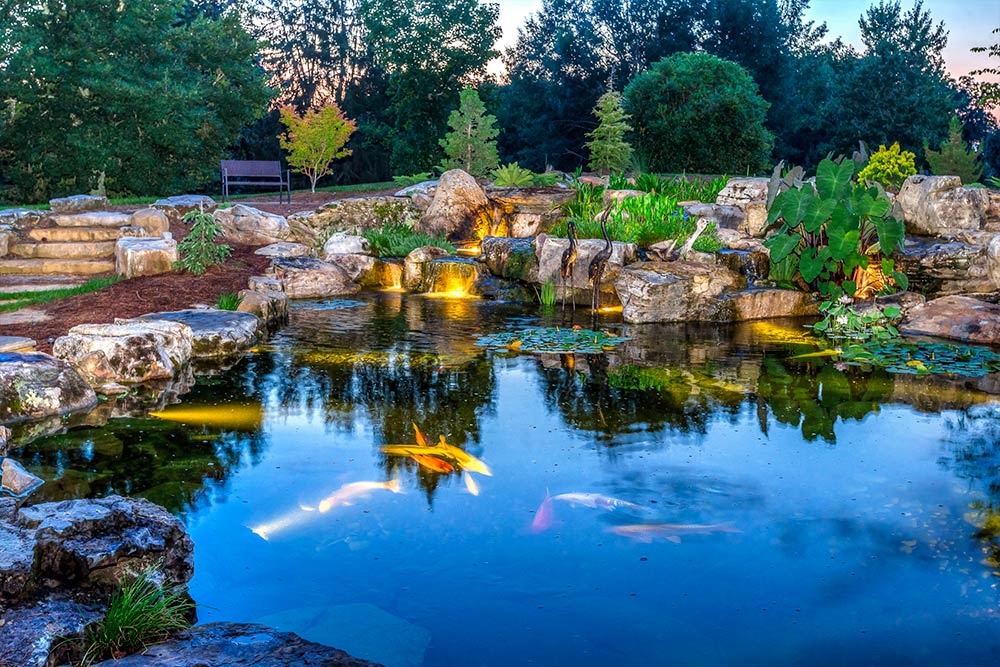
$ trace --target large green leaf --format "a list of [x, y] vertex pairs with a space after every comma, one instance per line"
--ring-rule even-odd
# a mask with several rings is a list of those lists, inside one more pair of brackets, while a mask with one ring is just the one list
[[770, 260], [772, 264], [780, 262], [786, 257], [793, 252], [802, 240], [801, 235], [794, 233], [778, 234], [763, 243], [770, 250]]
[[810, 247], [804, 249], [801, 254], [799, 264], [800, 273], [805, 281], [811, 283], [819, 277], [827, 261], [830, 257], [830, 252], [828, 248], [814, 248]]
[[829, 159], [824, 159], [817, 168], [816, 187], [821, 197], [825, 199], [841, 199], [847, 194], [854, 171], [854, 162], [850, 160], [845, 160], [839, 165]]
[[792, 190], [788, 190], [780, 193], [776, 196], [768, 210], [767, 227], [772, 226], [782, 215], [782, 207], [787, 195]]
[[810, 205], [815, 198], [809, 190], [804, 188], [786, 191], [786, 196], [782, 204], [782, 216], [788, 226], [794, 226], [801, 223]]
[[893, 218], [877, 219], [873, 221], [875, 225], [882, 251], [886, 253], [891, 253], [896, 249], [902, 249], [905, 232], [905, 227], [902, 221], [897, 220]]
[[828, 235], [828, 245], [832, 258], [837, 261], [843, 261], [852, 256], [858, 254], [859, 234], [857, 230], [850, 230], [838, 236]]
[[836, 200], [830, 199], [823, 199], [812, 197], [809, 201], [808, 209], [803, 220], [803, 225], [805, 230], [810, 233], [815, 233], [819, 231], [825, 223], [829, 220], [837, 206]]

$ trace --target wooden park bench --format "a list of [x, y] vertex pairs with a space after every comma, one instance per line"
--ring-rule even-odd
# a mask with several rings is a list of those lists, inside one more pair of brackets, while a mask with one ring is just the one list
[[279, 193], [279, 203], [283, 201], [282, 193], [287, 193], [288, 203], [291, 203], [290, 178], [290, 170], [282, 170], [281, 162], [275, 161], [257, 161], [221, 160], [222, 191], [223, 199], [228, 200], [231, 185], [236, 186], [277, 186]]

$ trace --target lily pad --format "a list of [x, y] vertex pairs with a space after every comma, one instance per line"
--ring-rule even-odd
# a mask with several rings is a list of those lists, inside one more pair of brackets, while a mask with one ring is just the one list
[[630, 339], [605, 331], [596, 331], [587, 329], [527, 327], [523, 329], [480, 336], [475, 345], [507, 350], [540, 353], [569, 353], [598, 354], [611, 349], [615, 346]]
[[894, 341], [886, 342], [870, 342], [847, 346], [842, 350], [841, 359], [844, 363], [857, 366], [866, 365], [884, 367], [888, 372], [907, 374], [951, 374], [969, 377], [980, 377], [987, 374], [1000, 371], [1000, 354], [987, 348], [953, 344]]

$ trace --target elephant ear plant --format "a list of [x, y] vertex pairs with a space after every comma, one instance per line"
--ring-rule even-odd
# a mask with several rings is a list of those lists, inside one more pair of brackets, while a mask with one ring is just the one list
[[892, 254], [903, 246], [904, 228], [883, 188], [878, 185], [868, 187], [853, 180], [856, 165], [854, 161], [825, 159], [820, 163], [814, 183], [797, 178], [777, 179], [772, 183], [767, 226], [780, 225], [776, 233], [764, 243], [770, 250], [772, 273], [807, 290], [816, 291], [829, 300], [841, 297], [868, 298], [880, 293], [895, 291], [895, 287], [906, 290], [908, 283], [906, 276], [896, 269]]

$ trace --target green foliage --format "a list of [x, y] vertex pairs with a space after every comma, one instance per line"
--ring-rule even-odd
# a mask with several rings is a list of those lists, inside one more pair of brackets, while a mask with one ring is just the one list
[[547, 280], [542, 286], [540, 291], [536, 290], [536, 294], [540, 304], [541, 304], [545, 307], [550, 307], [554, 305], [556, 301], [556, 292], [555, 287], [551, 280]]
[[632, 156], [632, 147], [624, 138], [626, 132], [633, 129], [627, 122], [630, 117], [623, 110], [621, 105], [622, 99], [621, 95], [615, 92], [608, 92], [600, 97], [593, 112], [598, 119], [598, 126], [587, 135], [591, 140], [585, 144], [590, 151], [589, 166], [591, 170], [604, 174], [623, 171], [630, 165]]
[[631, 339], [616, 335], [608, 331], [596, 331], [588, 329], [527, 327], [523, 329], [480, 336], [475, 344], [480, 346], [526, 352], [600, 354]]
[[988, 348], [944, 343], [906, 342], [902, 339], [894, 340], [874, 340], [848, 345], [842, 349], [839, 358], [844, 364], [863, 368], [880, 367], [891, 373], [924, 375], [929, 374], [945, 374], [969, 377], [979, 377], [1000, 371], [1000, 354]]
[[525, 187], [535, 185], [535, 174], [529, 170], [521, 167], [515, 162], [500, 167], [493, 170], [492, 174], [494, 178], [494, 186], [499, 187]]
[[216, 308], [220, 310], [237, 311], [244, 298], [235, 292], [224, 292], [217, 297]]
[[900, 310], [896, 307], [882, 308], [874, 304], [866, 309], [860, 310], [853, 306], [853, 299], [845, 296], [835, 300], [829, 300], [820, 304], [820, 310], [824, 317], [812, 327], [814, 331], [830, 339], [867, 340], [873, 339], [882, 341], [900, 337], [896, 325], [900, 318]]
[[353, 151], [343, 148], [356, 128], [356, 123], [346, 118], [340, 108], [334, 103], [317, 111], [311, 110], [300, 116], [290, 107], [286, 107], [281, 110], [280, 117], [287, 130], [279, 139], [281, 147], [289, 153], [287, 159], [288, 163], [294, 170], [307, 176], [310, 180], [312, 192], [315, 192], [316, 184], [321, 177], [332, 172], [331, 165], [334, 160], [348, 156]]
[[952, 116], [949, 128], [949, 140], [941, 144], [939, 152], [931, 150], [926, 141], [924, 147], [925, 158], [930, 165], [932, 173], [936, 175], [955, 175], [959, 176], [963, 184], [971, 184], [979, 181], [983, 173], [983, 167], [980, 149], [969, 150], [962, 138], [962, 124], [957, 116]]
[[764, 168], [769, 159], [774, 136], [764, 127], [768, 104], [761, 98], [756, 85], [746, 70], [736, 64], [705, 53], [680, 53], [659, 61], [649, 70], [635, 77], [624, 90], [625, 106], [633, 121], [633, 145], [638, 158], [645, 162], [650, 170], [659, 172], [754, 173]]
[[122, 276], [116, 276], [93, 278], [80, 285], [73, 287], [48, 290], [25, 292], [0, 292], [0, 308], [0, 312], [8, 312], [61, 299], [97, 291], [113, 285], [122, 280]]
[[[798, 284], [832, 298], [844, 295], [866, 298], [876, 293], [892, 290], [893, 283], [906, 290], [907, 277], [896, 269], [891, 255], [903, 246], [904, 224], [894, 217], [891, 203], [881, 187], [868, 187], [853, 182], [855, 163], [850, 160], [835, 161], [827, 159], [820, 162], [815, 183], [801, 182], [776, 194], [768, 210], [768, 226], [781, 222], [779, 230], [764, 243], [769, 248], [772, 267], [790, 258], [795, 266], [794, 280]], [[782, 184], [772, 182], [772, 190], [778, 190]]]
[[624, 187], [673, 198], [678, 201], [697, 201], [709, 203], [714, 203], [719, 193], [725, 186], [728, 180], [725, 176], [710, 180], [680, 176], [676, 177], [666, 177], [647, 173], [643, 173], [636, 176], [633, 184], [628, 184]]
[[184, 216], [183, 220], [191, 225], [189, 232], [180, 242], [177, 249], [180, 258], [175, 266], [179, 269], [187, 271], [195, 275], [201, 275], [210, 267], [222, 263], [231, 253], [230, 246], [216, 243], [216, 239], [223, 231], [221, 226], [211, 214], [199, 211], [192, 211]]
[[162, 0], [146, 3], [93, 0], [40, 0], [36, 2], [7, 2], [0, 6], [0, 101], [0, 172], [11, 180], [14, 199], [40, 202], [50, 197], [94, 190], [102, 179], [110, 194], [162, 195], [199, 189], [217, 175], [218, 165], [245, 126], [263, 112], [270, 96], [256, 63], [257, 43], [248, 36], [237, 8], [188, 20], [181, 19], [186, 0]]
[[403, 188], [427, 181], [432, 180], [432, 176], [431, 172], [423, 172], [411, 175], [399, 175], [393, 176], [392, 182], [394, 186]]
[[[977, 96], [985, 109], [995, 109], [1000, 107], [1000, 80], [996, 80], [1000, 75], [1000, 65], [992, 65], [988, 67], [978, 69], [970, 72], [970, 77], [988, 77], [992, 80], [978, 82]], [[988, 58], [1000, 59], [1000, 41], [988, 47], [974, 47], [970, 50], [974, 53], [986, 53]], [[995, 28], [991, 34], [1000, 35], [1000, 28]]]
[[105, 617], [100, 621], [87, 627], [84, 640], [86, 646], [82, 664], [89, 665], [104, 659], [117, 658], [140, 651], [150, 645], [167, 639], [171, 634], [185, 629], [190, 626], [189, 617], [195, 607], [182, 587], [164, 588], [158, 581], [163, 578], [156, 566], [151, 566], [136, 574], [125, 576], [112, 595]]
[[407, 255], [415, 249], [424, 246], [433, 246], [442, 248], [451, 253], [455, 253], [455, 248], [441, 237], [434, 237], [417, 231], [404, 223], [389, 223], [377, 229], [372, 229], [364, 232], [363, 235], [367, 240], [372, 251], [379, 257], [398, 257]]
[[902, 151], [898, 142], [894, 142], [888, 149], [883, 143], [876, 152], [870, 156], [865, 166], [857, 174], [859, 181], [873, 184], [877, 183], [887, 190], [898, 192], [907, 177], [916, 174], [915, 159], [915, 154], [908, 151]]
[[483, 177], [498, 166], [498, 153], [495, 139], [499, 132], [495, 126], [496, 120], [495, 116], [486, 114], [486, 108], [475, 89], [467, 88], [460, 93], [459, 108], [451, 112], [448, 121], [451, 131], [439, 142], [447, 157], [440, 167], [442, 171], [459, 168], [476, 177]]

